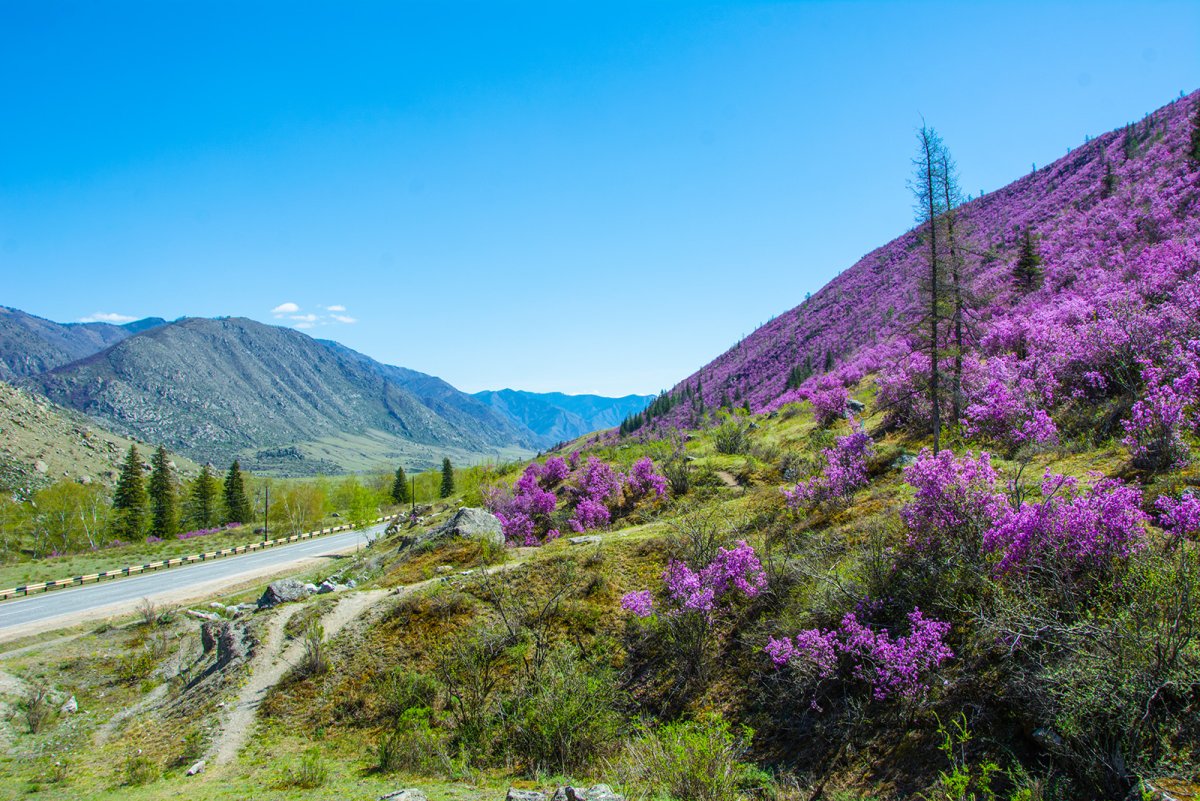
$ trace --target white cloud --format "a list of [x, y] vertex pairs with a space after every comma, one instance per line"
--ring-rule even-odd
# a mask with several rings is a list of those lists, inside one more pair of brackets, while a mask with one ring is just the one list
[[347, 308], [343, 305], [333, 305], [325, 307], [327, 311], [332, 312], [346, 312]]
[[134, 321], [139, 318], [118, 313], [96, 312], [79, 320], [83, 323], [102, 322], [120, 324]]
[[293, 314], [300, 311], [300, 307], [295, 302], [286, 302], [277, 306], [271, 310], [273, 314], [279, 315], [286, 314]]
[[314, 322], [300, 322], [296, 324], [295, 323], [294, 328], [299, 329], [309, 329], [314, 327]]
[[356, 318], [350, 316], [338, 314], [334, 314], [330, 316], [335, 320], [342, 323], [347, 324], [353, 324], [357, 322]]
[[315, 314], [308, 313], [310, 314], [298, 315], [290, 315], [290, 319], [299, 321], [305, 323], [312, 323], [318, 321], [318, 316]]

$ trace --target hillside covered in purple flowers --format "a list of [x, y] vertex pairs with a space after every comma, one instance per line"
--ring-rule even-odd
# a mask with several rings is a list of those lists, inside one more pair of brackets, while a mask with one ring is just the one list
[[[1191, 159], [1194, 114], [1200, 93], [1193, 92], [1127, 126], [1086, 142], [1063, 158], [999, 190], [963, 203], [956, 211], [968, 297], [962, 358], [962, 423], [967, 431], [1008, 446], [1057, 437], [1063, 427], [1108, 434], [1125, 432], [1148, 460], [1175, 459], [1178, 443], [1153, 441], [1188, 402], [1178, 396], [1195, 392], [1196, 340], [1200, 330], [1200, 172]], [[774, 319], [669, 391], [648, 425], [695, 425], [707, 409], [728, 405], [766, 413], [792, 401], [809, 400], [836, 413], [847, 389], [871, 373], [877, 377], [877, 404], [897, 423], [920, 424], [930, 411], [920, 388], [928, 382], [929, 358], [916, 333], [927, 308], [921, 286], [927, 271], [926, 226], [918, 226], [870, 253], [800, 305]], [[1016, 276], [1018, 259], [1025, 243], [1038, 263], [1036, 280], [1022, 283]]]

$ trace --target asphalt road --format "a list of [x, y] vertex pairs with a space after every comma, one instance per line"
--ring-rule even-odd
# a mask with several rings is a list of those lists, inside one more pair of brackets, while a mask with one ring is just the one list
[[387, 524], [381, 524], [359, 531], [348, 531], [260, 551], [72, 588], [53, 591], [0, 603], [0, 636], [19, 627], [27, 629], [33, 624], [45, 623], [45, 631], [85, 613], [91, 613], [110, 608], [117, 609], [145, 598], [155, 601], [169, 597], [178, 597], [189, 590], [219, 592], [221, 587], [252, 578], [254, 574], [286, 569], [290, 564], [347, 551], [381, 533]]

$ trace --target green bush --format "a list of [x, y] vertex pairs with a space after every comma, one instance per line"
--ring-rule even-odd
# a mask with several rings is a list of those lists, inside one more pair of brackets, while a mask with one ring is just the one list
[[619, 784], [632, 794], [653, 797], [667, 797], [689, 801], [729, 801], [739, 796], [740, 791], [756, 772], [753, 767], [740, 761], [751, 741], [753, 731], [743, 726], [736, 734], [720, 715], [713, 713], [694, 721], [684, 721], [668, 724], [657, 730], [647, 730], [628, 744], [612, 767]]
[[452, 776], [454, 772], [447, 745], [445, 734], [433, 727], [430, 709], [422, 707], [411, 707], [398, 717], [393, 727], [382, 736], [375, 747], [375, 767], [378, 772], [387, 774], [402, 771], [428, 776], [439, 775]]
[[505, 706], [509, 735], [505, 744], [512, 757], [527, 764], [532, 772], [567, 774], [585, 769], [609, 751], [620, 735], [621, 719], [614, 708], [616, 682], [610, 671], [590, 671], [575, 647], [566, 646], [555, 649]]
[[297, 763], [285, 771], [280, 783], [281, 788], [314, 789], [322, 786], [327, 782], [328, 772], [316, 747], [305, 752]]
[[125, 762], [123, 767], [124, 779], [124, 784], [128, 786], [140, 786], [159, 779], [160, 772], [156, 764], [144, 755], [138, 753], [130, 756]]

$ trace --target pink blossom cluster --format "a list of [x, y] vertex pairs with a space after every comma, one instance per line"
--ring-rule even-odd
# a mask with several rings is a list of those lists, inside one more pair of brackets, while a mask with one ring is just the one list
[[856, 491], [867, 484], [867, 461], [873, 451], [873, 440], [859, 426], [852, 434], [836, 439], [834, 447], [822, 450], [822, 457], [825, 463], [822, 473], [797, 484], [796, 488], [783, 490], [788, 506], [792, 508], [811, 508], [825, 502], [847, 502]]
[[1136, 460], [1150, 467], [1182, 467], [1187, 461], [1189, 449], [1183, 438], [1184, 432], [1196, 429], [1200, 419], [1200, 341], [1192, 341], [1184, 348], [1178, 348], [1158, 366], [1148, 360], [1142, 360], [1142, 375], [1146, 388], [1144, 394], [1132, 407], [1129, 419], [1122, 422], [1126, 433], [1125, 444], [1129, 446]]
[[764, 650], [778, 669], [790, 665], [809, 671], [819, 679], [832, 678], [841, 666], [855, 679], [870, 684], [874, 700], [882, 701], [894, 696], [909, 699], [920, 697], [929, 689], [928, 674], [955, 656], [944, 640], [951, 628], [949, 623], [925, 618], [918, 607], [908, 614], [910, 634], [893, 638], [885, 628], [874, 630], [860, 622], [853, 611], [845, 615], [838, 630], [807, 629], [790, 638], [770, 638]]
[[[667, 481], [655, 468], [652, 460], [647, 457], [635, 462], [628, 474], [622, 474], [607, 463], [595, 457], [589, 457], [584, 462], [576, 451], [567, 460], [551, 456], [544, 464], [530, 463], [511, 489], [493, 488], [485, 494], [485, 505], [499, 518], [507, 542], [530, 547], [543, 544], [560, 536], [560, 524], [578, 533], [603, 527], [647, 497], [663, 497], [667, 492]], [[559, 500], [565, 501], [562, 512], [558, 512]]]
[[1001, 518], [1006, 508], [1004, 496], [995, 488], [998, 476], [990, 461], [990, 454], [983, 452], [977, 458], [972, 452], [958, 458], [948, 450], [942, 450], [936, 457], [927, 448], [918, 455], [916, 462], [905, 469], [905, 481], [916, 490], [913, 500], [901, 509], [901, 517], [907, 529], [908, 545], [920, 551], [930, 551], [948, 547], [976, 549], [980, 546], [983, 534]]
[[846, 389], [840, 383], [831, 387], [812, 392], [809, 398], [817, 424], [823, 427], [828, 426], [846, 415], [849, 395]]
[[1116, 560], [1125, 559], [1145, 546], [1145, 524], [1149, 517], [1141, 510], [1142, 492], [1115, 479], [1100, 479], [1083, 491], [1075, 479], [1047, 472], [1042, 487], [1043, 500], [1038, 503], [1026, 503], [1014, 510], [1009, 509], [983, 539], [983, 548], [997, 559], [993, 569], [998, 575], [1026, 571], [1037, 565], [1046, 565], [1057, 571], [1072, 574], [1091, 568], [1104, 568]]
[[1161, 496], [1156, 500], [1157, 524], [1177, 541], [1186, 538], [1196, 539], [1200, 534], [1200, 499], [1193, 491], [1185, 491], [1178, 500], [1168, 496]]
[[177, 534], [178, 540], [184, 540], [211, 535], [232, 529], [243, 525], [237, 522], [231, 522], [220, 526], [209, 528], [190, 531]]
[[[726, 606], [736, 597], [755, 597], [766, 587], [767, 578], [754, 548], [744, 541], [739, 541], [732, 549], [719, 548], [717, 554], [707, 566], [697, 570], [678, 560], [672, 560], [662, 575], [665, 600], [668, 606], [667, 615], [676, 616], [691, 612], [698, 613], [707, 619]], [[627, 593], [621, 600], [622, 607], [641, 617], [647, 617], [654, 612], [652, 592], [644, 590]]]

